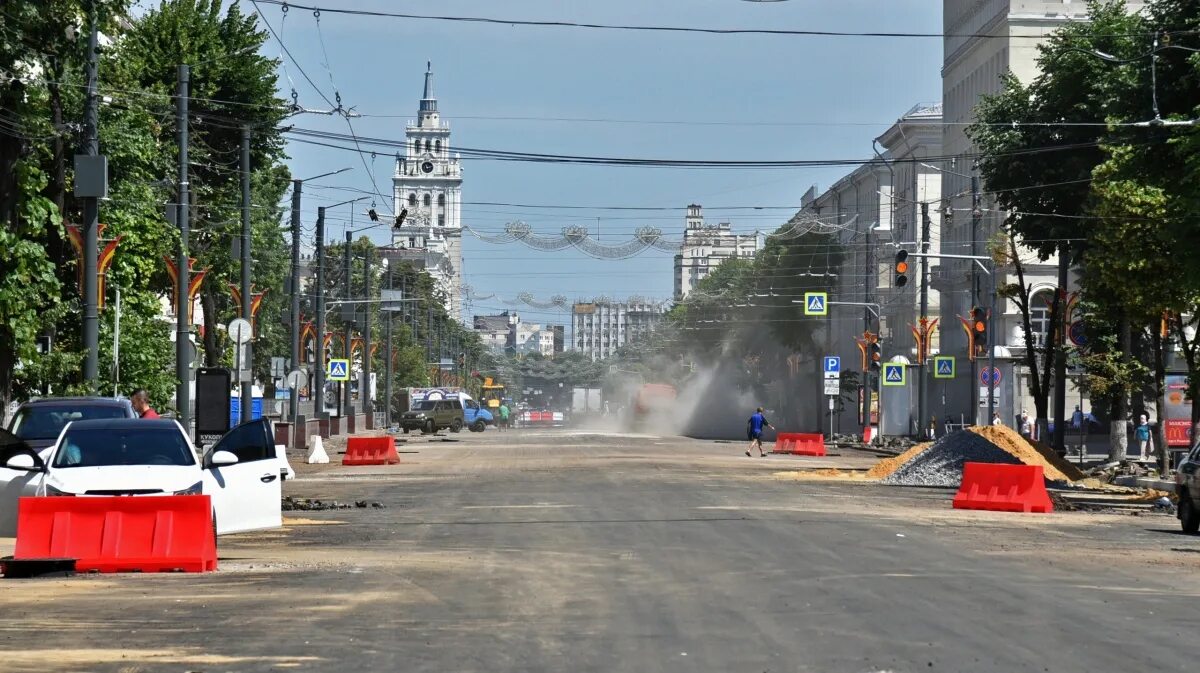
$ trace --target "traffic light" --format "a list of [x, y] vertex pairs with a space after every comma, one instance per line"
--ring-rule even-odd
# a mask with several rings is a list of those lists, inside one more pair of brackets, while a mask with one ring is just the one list
[[901, 288], [907, 284], [908, 280], [907, 274], [909, 270], [909, 265], [907, 261], [909, 254], [906, 250], [901, 249], [895, 254], [894, 271], [894, 287]]
[[395, 229], [401, 227], [407, 216], [408, 212], [406, 207], [399, 212], [395, 218], [394, 225]]
[[868, 346], [868, 352], [869, 366], [871, 370], [876, 371], [880, 370], [882, 362], [882, 356], [881, 347], [877, 339]]
[[988, 345], [988, 315], [986, 309], [979, 307], [973, 307], [971, 310], [971, 327], [973, 335], [973, 342], [977, 352], [983, 352]]

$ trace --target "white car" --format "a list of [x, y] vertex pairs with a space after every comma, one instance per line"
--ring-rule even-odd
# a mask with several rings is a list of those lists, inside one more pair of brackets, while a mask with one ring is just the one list
[[65, 426], [54, 445], [37, 453], [11, 434], [0, 445], [0, 536], [15, 536], [18, 500], [20, 496], [93, 496], [126, 495], [138, 496], [208, 494], [211, 498], [218, 535], [281, 526], [281, 485], [285, 472], [278, 458], [269, 421], [261, 419], [244, 423], [231, 430], [200, 456], [176, 420], [101, 419], [72, 422]]

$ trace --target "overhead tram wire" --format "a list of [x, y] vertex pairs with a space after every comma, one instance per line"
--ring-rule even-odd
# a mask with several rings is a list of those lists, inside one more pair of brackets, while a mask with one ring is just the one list
[[[800, 37], [858, 37], [881, 38], [933, 38], [940, 39], [948, 37], [990, 39], [1006, 39], [1015, 38], [1044, 39], [1039, 35], [998, 35], [979, 33], [954, 33], [849, 31], [688, 27], [684, 26], [607, 24], [583, 22], [509, 19], [485, 17], [438, 15], [428, 15], [360, 9], [321, 8], [293, 3], [286, 0], [252, 0], [256, 6], [260, 3], [306, 10], [367, 17], [491, 24], [509, 27], [515, 26], [594, 29], [645, 32], [689, 33], [719, 35], [766, 35]], [[1150, 37], [1153, 33], [1134, 33], [1103, 36], [1118, 38]], [[1190, 34], [1196, 32], [1188, 30], [1169, 33], [1173, 35]]]

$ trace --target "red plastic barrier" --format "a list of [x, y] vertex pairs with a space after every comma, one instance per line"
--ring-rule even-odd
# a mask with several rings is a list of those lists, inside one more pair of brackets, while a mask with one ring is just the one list
[[377, 436], [373, 437], [348, 437], [347, 446], [342, 462], [343, 465], [375, 465], [398, 464], [400, 460], [395, 448], [395, 443], [393, 438], [389, 436]]
[[826, 452], [823, 435], [808, 433], [778, 433], [773, 453], [780, 453], [797, 455], [820, 456], [825, 456]]
[[1054, 510], [1045, 487], [1042, 466], [1000, 464], [968, 462], [963, 465], [963, 479], [959, 490], [953, 500], [953, 508], [1032, 513], [1048, 513]]
[[217, 553], [210, 495], [188, 495], [184, 496], [124, 496], [102, 497], [79, 496], [19, 497], [15, 559], [54, 558], [76, 558], [76, 572], [201, 572], [217, 570]]

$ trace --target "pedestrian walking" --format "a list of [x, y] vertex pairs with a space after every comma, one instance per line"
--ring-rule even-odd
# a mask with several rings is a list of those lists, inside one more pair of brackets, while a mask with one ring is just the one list
[[993, 416], [991, 421], [991, 425], [996, 426], [1005, 426], [1000, 416], [999, 412], [993, 412]]
[[1026, 410], [1022, 409], [1019, 418], [1020, 423], [1019, 428], [1019, 432], [1024, 439], [1033, 440], [1034, 430], [1034, 425], [1032, 420]]
[[1139, 451], [1139, 460], [1144, 461], [1149, 459], [1152, 450], [1151, 431], [1148, 419], [1144, 413], [1138, 416], [1138, 423], [1135, 429], [1135, 437]]
[[130, 399], [131, 405], [140, 418], [147, 419], [156, 419], [160, 417], [150, 405], [148, 399], [148, 392], [144, 389], [137, 389], [132, 395]]
[[745, 453], [748, 457], [752, 457], [751, 450], [757, 447], [761, 458], [766, 456], [762, 444], [761, 437], [765, 428], [774, 428], [764, 416], [762, 407], [758, 407], [756, 411], [747, 421], [747, 434], [750, 445]]
[[498, 409], [499, 419], [499, 429], [505, 431], [508, 429], [511, 412], [507, 404], [502, 402]]

